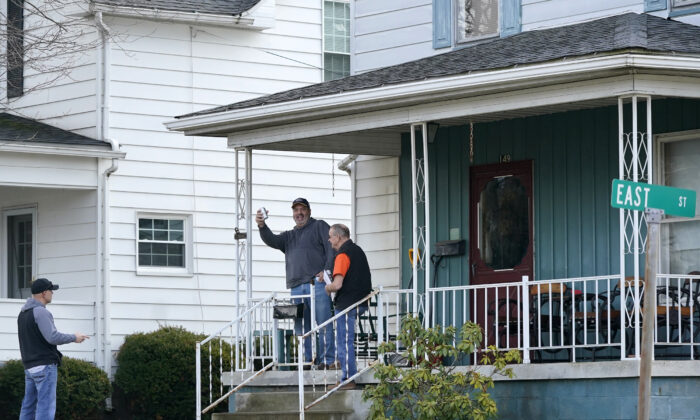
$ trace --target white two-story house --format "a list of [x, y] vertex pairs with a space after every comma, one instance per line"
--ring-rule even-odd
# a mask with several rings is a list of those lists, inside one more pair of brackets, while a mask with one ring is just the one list
[[[162, 124], [172, 116], [336, 78], [349, 73], [348, 33], [349, 4], [316, 0], [157, 1], [143, 2], [123, 0], [52, 2], [51, 17], [71, 22], [65, 27], [80, 34], [69, 59], [50, 54], [63, 67], [40, 66], [29, 59], [40, 55], [27, 32], [49, 24], [16, 0], [2, 0], [0, 11], [8, 35], [3, 44], [0, 101], [0, 361], [19, 357], [15, 320], [33, 278], [46, 277], [61, 286], [51, 306], [60, 331], [80, 330], [93, 336], [87, 343], [65, 345], [65, 354], [85, 359], [113, 372], [113, 355], [127, 334], [157, 329], [160, 325], [178, 325], [197, 332], [209, 332], [236, 315], [236, 289], [245, 290], [247, 277], [237, 276], [236, 225], [245, 233], [246, 220], [236, 220], [236, 194], [246, 186], [236, 183], [235, 167], [236, 154], [220, 140], [169, 132]], [[306, 197], [312, 204], [312, 216], [332, 222], [350, 223], [349, 175], [336, 167], [343, 155], [255, 151], [252, 161], [255, 183], [252, 208], [264, 206], [270, 211], [269, 225], [278, 230], [292, 228], [290, 204], [295, 197]], [[255, 267], [250, 280], [254, 293], [285, 290], [283, 254], [264, 246], [254, 231]], [[48, 48], [61, 49], [61, 39]]]

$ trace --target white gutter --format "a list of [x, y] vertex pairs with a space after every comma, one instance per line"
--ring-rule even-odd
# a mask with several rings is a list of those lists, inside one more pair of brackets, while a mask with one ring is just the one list
[[359, 155], [351, 154], [346, 157], [338, 163], [337, 168], [346, 172], [350, 176], [351, 188], [351, 236], [355, 242], [357, 242], [356, 225], [356, 171], [354, 170], [355, 162]]
[[109, 149], [93, 149], [83, 146], [63, 146], [44, 144], [40, 145], [30, 144], [12, 141], [13, 142], [6, 142], [0, 141], [0, 152], [30, 153], [39, 154], [46, 154], [70, 156], [92, 157], [99, 158], [124, 158], [125, 153]]
[[[297, 121], [323, 118], [397, 107], [419, 103], [434, 102], [470, 96], [477, 96], [498, 91], [505, 91], [589, 79], [601, 72], [627, 71], [644, 69], [685, 72], [700, 72], [700, 57], [667, 56], [625, 53], [579, 59], [562, 59], [557, 61], [468, 74], [399, 84], [356, 91], [333, 94], [241, 109], [177, 119], [164, 123], [169, 130], [182, 131], [187, 135], [224, 135], [234, 131], [248, 130]], [[261, 144], [265, 144], [265, 139], [261, 139]]]
[[269, 26], [255, 26], [255, 19], [248, 16], [244, 17], [245, 12], [239, 15], [234, 15], [208, 14], [196, 12], [189, 12], [162, 10], [149, 8], [114, 6], [92, 3], [90, 7], [91, 12], [96, 13], [102, 13], [113, 16], [153, 20], [158, 21], [217, 26], [225, 26], [229, 27], [233, 26], [252, 29], [265, 29]]

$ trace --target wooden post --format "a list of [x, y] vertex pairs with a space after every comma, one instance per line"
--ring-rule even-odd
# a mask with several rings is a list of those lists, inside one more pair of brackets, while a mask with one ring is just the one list
[[647, 208], [645, 212], [647, 227], [647, 246], [645, 262], [645, 278], [644, 297], [642, 343], [638, 395], [638, 420], [648, 420], [650, 415], [650, 408], [651, 372], [654, 348], [654, 335], [656, 300], [656, 285], [657, 263], [660, 241], [659, 226], [664, 210]]

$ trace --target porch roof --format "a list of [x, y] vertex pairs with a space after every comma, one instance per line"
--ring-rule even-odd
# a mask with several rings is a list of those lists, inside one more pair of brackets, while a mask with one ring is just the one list
[[239, 15], [249, 10], [261, 0], [149, 0], [147, 3], [142, 0], [95, 0], [94, 3], [107, 5], [117, 7], [123, 7], [147, 9], [173, 11], [189, 13], [198, 13], [222, 15]]
[[228, 146], [267, 149], [389, 155], [399, 154], [399, 133], [407, 131], [407, 123], [435, 120], [448, 125], [502, 119], [614, 104], [617, 96], [632, 93], [645, 93], [658, 96], [685, 95], [692, 91], [684, 83], [696, 85], [700, 71], [700, 27], [642, 14], [630, 13], [573, 25], [523, 33], [398, 65], [180, 116], [165, 124], [170, 130], [183, 131], [186, 135], [228, 136]]
[[34, 120], [7, 113], [0, 113], [0, 151], [39, 153], [88, 156], [95, 157], [124, 157], [123, 153], [113, 151], [110, 143], [85, 136]]

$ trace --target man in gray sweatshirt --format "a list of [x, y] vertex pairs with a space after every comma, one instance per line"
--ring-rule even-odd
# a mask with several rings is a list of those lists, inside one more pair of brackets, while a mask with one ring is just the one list
[[19, 420], [54, 419], [56, 408], [56, 398], [57, 370], [61, 363], [62, 355], [56, 346], [72, 342], [80, 343], [89, 337], [81, 333], [65, 334], [58, 332], [55, 326], [52, 314], [46, 309], [46, 305], [52, 302], [53, 292], [60, 287], [53, 284], [45, 278], [41, 278], [34, 281], [31, 286], [32, 297], [28, 298], [18, 317], [18, 332], [21, 356], [25, 371], [25, 392]]
[[[286, 276], [286, 285], [291, 291], [292, 296], [305, 295], [309, 297], [313, 289], [315, 301], [315, 320], [318, 325], [331, 318], [331, 301], [325, 290], [323, 282], [324, 270], [332, 270], [335, 254], [328, 241], [329, 226], [325, 221], [312, 218], [309, 202], [303, 198], [297, 198], [292, 202], [293, 216], [295, 223], [294, 229], [274, 234], [266, 224], [262, 212], [258, 211], [256, 221], [263, 242], [273, 248], [280, 250], [285, 254]], [[335, 360], [335, 345], [333, 327], [330, 325], [319, 332], [319, 353], [316, 361], [321, 369], [338, 369]], [[305, 304], [303, 322], [298, 318], [295, 323], [295, 334], [299, 335], [311, 330], [309, 298], [302, 298]], [[304, 355], [306, 363], [312, 361], [311, 341], [307, 339], [304, 344]], [[321, 283], [312, 288], [311, 282], [315, 280]]]

